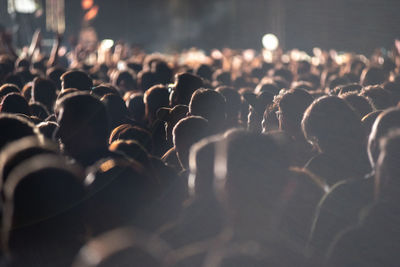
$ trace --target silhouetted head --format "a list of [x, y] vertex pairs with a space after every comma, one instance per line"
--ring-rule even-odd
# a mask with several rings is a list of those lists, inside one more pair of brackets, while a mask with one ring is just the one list
[[353, 107], [353, 109], [359, 114], [360, 118], [362, 118], [368, 114], [373, 111], [373, 106], [369, 100], [369, 99], [361, 95], [360, 95], [356, 92], [350, 92], [346, 93], [340, 94], [340, 98], [346, 100], [349, 105]]
[[[38, 155], [23, 162], [10, 173], [9, 178], [4, 186], [4, 194], [5, 200], [2, 226], [4, 231], [4, 243], [11, 258], [21, 266], [34, 263], [40, 265], [63, 265], [71, 263], [69, 257], [73, 256], [81, 244], [80, 237], [85, 234], [83, 215], [84, 215], [82, 201], [85, 195], [83, 184], [83, 171], [75, 165], [66, 165], [64, 159], [54, 155]], [[58, 246], [62, 243], [62, 249]], [[41, 255], [40, 259], [36, 255]]]
[[32, 116], [35, 116], [41, 119], [41, 120], [45, 120], [50, 115], [46, 107], [42, 104], [38, 102], [31, 102], [30, 104], [29, 102], [30, 114], [31, 112]]
[[0, 112], [23, 114], [29, 116], [31, 115], [29, 106], [25, 98], [18, 93], [11, 93], [3, 97], [0, 104]]
[[293, 89], [288, 91], [277, 97], [274, 101], [278, 106], [277, 116], [279, 120], [280, 129], [287, 132], [291, 135], [295, 136], [299, 136], [299, 133], [302, 134], [301, 129], [301, 122], [304, 113], [307, 108], [313, 101], [313, 97], [306, 91], [302, 89]]
[[58, 90], [60, 90], [62, 89], [61, 82], [61, 77], [66, 71], [64, 68], [60, 67], [52, 67], [47, 70], [46, 75], [49, 80], [53, 81], [53, 82], [56, 86]]
[[123, 100], [119, 95], [111, 94], [105, 94], [101, 99], [101, 100], [107, 108], [110, 118], [110, 128], [113, 129], [118, 126], [120, 125], [128, 122], [129, 113], [124, 101]]
[[378, 85], [384, 83], [386, 79], [385, 74], [385, 73], [381, 68], [375, 67], [372, 67], [364, 69], [361, 75], [360, 80], [361, 85], [365, 86], [372, 85]]
[[360, 151], [363, 146], [364, 134], [359, 117], [355, 111], [344, 100], [334, 96], [325, 96], [317, 99], [308, 107], [304, 114], [302, 122], [302, 128], [305, 136], [308, 141], [319, 148], [321, 152], [343, 157], [348, 156], [344, 151], [355, 153]]
[[370, 162], [372, 167], [374, 167], [377, 161], [380, 152], [379, 145], [380, 139], [386, 135], [392, 130], [396, 128], [400, 128], [400, 108], [392, 108], [387, 110], [386, 110], [379, 114], [374, 123], [371, 132], [369, 136], [368, 145], [368, 154]]
[[42, 78], [35, 78], [33, 82], [32, 91], [32, 97], [33, 101], [38, 102], [44, 104], [49, 111], [53, 111], [53, 109], [54, 103], [57, 97], [56, 91], [56, 87], [53, 81], [44, 79]]
[[20, 93], [20, 91], [18, 87], [16, 85], [12, 84], [2, 84], [4, 85], [0, 86], [0, 101], [1, 101], [3, 97], [10, 93]]
[[170, 106], [174, 106], [178, 104], [188, 105], [192, 96], [193, 92], [202, 87], [203, 87], [203, 82], [201, 78], [195, 75], [188, 73], [179, 73], [181, 74], [176, 74], [175, 79], [175, 85], [172, 89], [172, 91], [170, 95]]
[[143, 100], [145, 105], [145, 112], [149, 125], [152, 125], [157, 118], [157, 113], [158, 109], [169, 106], [169, 94], [168, 90], [165, 86], [161, 85], [157, 85], [153, 86], [145, 92]]
[[122, 71], [118, 73], [115, 78], [113, 84], [118, 87], [118, 88], [121, 93], [122, 96], [125, 92], [129, 91], [137, 89], [136, 88], [136, 78], [134, 73], [129, 71]]
[[225, 99], [222, 94], [212, 90], [208, 89], [197, 89], [193, 94], [190, 101], [189, 106], [189, 114], [196, 116], [200, 116], [208, 120], [210, 130], [216, 133], [221, 131], [225, 129], [226, 111], [226, 103]]
[[150, 132], [144, 129], [137, 126], [132, 126], [128, 124], [122, 124], [114, 129], [111, 133], [109, 138], [109, 142], [110, 144], [117, 140], [134, 140], [138, 142], [150, 153], [152, 153], [153, 148], [153, 144], [152, 137]]
[[384, 89], [380, 86], [367, 86], [362, 89], [361, 94], [363, 96], [367, 97], [370, 101], [375, 109], [385, 109], [394, 106], [393, 97], [390, 92]]
[[92, 89], [93, 85], [92, 79], [88, 76], [85, 72], [76, 70], [72, 70], [65, 73], [60, 77], [61, 80], [62, 90], [64, 90], [68, 88], [73, 88], [77, 89], [81, 91], [89, 91]]
[[217, 88], [215, 91], [218, 92], [223, 95], [226, 101], [226, 107], [227, 121], [228, 127], [234, 127], [238, 125], [240, 109], [241, 109], [241, 97], [239, 93], [233, 88], [231, 87], [222, 86]]
[[190, 116], [183, 119], [178, 122], [173, 129], [173, 141], [176, 153], [179, 160], [181, 164], [183, 169], [187, 169], [188, 167], [189, 153], [191, 146], [195, 143], [208, 135], [209, 131], [208, 126], [208, 122], [204, 118], [197, 116]]
[[126, 102], [126, 105], [131, 116], [134, 121], [139, 122], [139, 123], [144, 121], [145, 116], [145, 106], [143, 98], [143, 94], [132, 94]]
[[110, 84], [102, 84], [92, 89], [90, 93], [93, 95], [95, 95], [100, 98], [108, 94], [114, 94], [119, 96], [120, 95], [118, 91], [115, 87]]
[[109, 133], [109, 122], [107, 109], [103, 103], [98, 98], [91, 96], [89, 93], [79, 92], [70, 94], [57, 101], [55, 109], [59, 126], [56, 134], [60, 139], [64, 146], [65, 152], [74, 158], [85, 164], [91, 163], [97, 159], [99, 151], [107, 150], [107, 141]]
[[390, 131], [387, 135], [386, 135], [380, 139], [379, 152], [380, 150], [379, 156], [376, 163], [376, 193], [380, 194], [384, 198], [393, 198], [397, 201], [400, 188], [400, 166], [399, 162], [400, 156], [400, 127]]
[[8, 143], [19, 139], [28, 136], [35, 136], [40, 135], [35, 125], [30, 121], [26, 118], [13, 114], [0, 114], [0, 127], [1, 131], [0, 140], [0, 150]]

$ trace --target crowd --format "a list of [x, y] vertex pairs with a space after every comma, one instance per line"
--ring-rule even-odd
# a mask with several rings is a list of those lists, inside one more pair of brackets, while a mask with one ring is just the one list
[[35, 33], [30, 47], [14, 49], [11, 34], [2, 29], [0, 51], [0, 249], [0, 266], [70, 266], [74, 267], [159, 266], [275, 266], [279, 267], [300, 266], [357, 267], [400, 266], [400, 181], [400, 134], [400, 54], [396, 48], [384, 55], [379, 49], [369, 58], [352, 53], [342, 54], [315, 48], [312, 57], [301, 51], [214, 50], [207, 54], [196, 48], [173, 54], [150, 54], [121, 42], [115, 44], [71, 42], [69, 49], [64, 48], [62, 36], [58, 36], [50, 55], [43, 52], [40, 33]]

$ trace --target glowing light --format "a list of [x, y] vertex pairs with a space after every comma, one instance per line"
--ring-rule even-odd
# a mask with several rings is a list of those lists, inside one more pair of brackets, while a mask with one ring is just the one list
[[93, 6], [84, 16], [84, 21], [89, 21], [95, 18], [97, 15], [99, 8], [97, 5], [95, 6]]
[[82, 8], [82, 9], [87, 10], [91, 8], [93, 6], [94, 2], [93, 0], [82, 0], [81, 4]]
[[279, 41], [277, 37], [273, 34], [265, 34], [262, 39], [262, 43], [265, 49], [272, 51], [277, 49], [279, 45]]
[[109, 49], [113, 47], [114, 43], [115, 42], [111, 39], [105, 39], [101, 42], [101, 46], [105, 49]]

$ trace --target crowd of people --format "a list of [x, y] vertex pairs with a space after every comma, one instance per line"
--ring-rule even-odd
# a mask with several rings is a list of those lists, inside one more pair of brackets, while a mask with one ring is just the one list
[[301, 51], [214, 50], [207, 54], [196, 48], [173, 54], [149, 53], [121, 42], [115, 44], [71, 42], [67, 50], [59, 34], [50, 55], [42, 51], [40, 32], [35, 33], [30, 47], [15, 49], [12, 44], [12, 36], [4, 30], [1, 34], [0, 55], [0, 241], [0, 266], [70, 266], [74, 267], [159, 266], [272, 266], [385, 267], [398, 266], [400, 258], [400, 209], [398, 204], [400, 191], [400, 128], [400, 53], [395, 47], [388, 55], [378, 50], [369, 58], [353, 53], [341, 54], [316, 48], [312, 57]]

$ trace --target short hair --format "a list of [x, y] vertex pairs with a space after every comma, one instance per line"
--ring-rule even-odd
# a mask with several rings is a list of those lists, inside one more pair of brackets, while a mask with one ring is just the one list
[[363, 70], [363, 71], [360, 78], [360, 82], [363, 86], [374, 85], [382, 84], [386, 80], [385, 73], [382, 68], [376, 67], [371, 67]]
[[144, 97], [143, 99], [146, 109], [146, 115], [147, 119], [151, 119], [152, 120], [156, 118], [156, 114], [159, 108], [166, 107], [170, 106], [169, 105], [169, 94], [168, 89], [164, 86], [160, 84], [161, 85], [157, 85], [153, 86], [144, 93]]
[[380, 86], [378, 85], [374, 85], [376, 86], [368, 86], [363, 88], [360, 94], [361, 95], [367, 97], [371, 102], [376, 109], [385, 109], [394, 106], [393, 98], [390, 92], [384, 89]]
[[197, 116], [190, 116], [180, 120], [173, 129], [173, 141], [176, 151], [179, 160], [183, 168], [188, 168], [188, 160], [190, 147], [195, 143], [208, 135], [208, 124], [207, 120], [201, 117]]
[[54, 103], [57, 97], [56, 90], [56, 86], [53, 81], [41, 78], [36, 78], [33, 80], [32, 93], [32, 99], [37, 102], [43, 103], [50, 112], [51, 110], [52, 112]]
[[2, 84], [4, 85], [0, 86], [0, 101], [5, 96], [10, 93], [20, 93], [20, 91], [18, 87], [16, 85], [12, 84]]
[[357, 112], [360, 116], [360, 118], [362, 118], [369, 113], [373, 111], [373, 106], [369, 100], [369, 99], [354, 92], [350, 92], [342, 94], [341, 93], [340, 97], [348, 102]]
[[336, 96], [325, 96], [317, 99], [308, 107], [304, 114], [302, 121], [302, 128], [306, 139], [318, 145], [322, 152], [328, 152], [344, 145], [354, 147], [354, 145], [359, 145], [363, 144], [364, 134], [360, 119], [356, 113], [346, 101]]
[[109, 116], [106, 108], [104, 104], [97, 98], [92, 96], [88, 93], [82, 92], [76, 92], [67, 95], [57, 101], [55, 111], [56, 109], [56, 114], [62, 107], [64, 110], [64, 114], [68, 112], [70, 119], [74, 120], [75, 125], [85, 124], [89, 126], [93, 129], [95, 136], [100, 141], [106, 141], [108, 137], [109, 131]]
[[137, 126], [133, 126], [128, 124], [123, 124], [113, 129], [113, 130], [110, 135], [109, 140], [109, 144], [112, 144], [114, 141], [119, 140], [135, 140], [139, 142], [143, 147], [145, 147], [148, 152], [151, 153], [153, 149], [153, 144], [152, 137], [150, 132], [144, 129]]
[[32, 115], [31, 114], [29, 106], [25, 98], [18, 93], [10, 93], [3, 98], [1, 102], [1, 112], [16, 113], [24, 114], [28, 116]]
[[73, 88], [77, 89], [81, 91], [90, 91], [93, 85], [93, 81], [92, 80], [85, 72], [77, 70], [72, 70], [63, 74], [60, 78], [63, 84], [62, 89]]
[[218, 122], [223, 124], [226, 118], [226, 103], [225, 99], [222, 94], [213, 90], [209, 89], [197, 89], [193, 94], [190, 101], [189, 106], [189, 112], [191, 115], [200, 116], [208, 120], [211, 125], [215, 126]]
[[188, 105], [192, 96], [193, 92], [202, 87], [203, 87], [203, 81], [199, 76], [188, 73], [180, 73], [175, 75], [175, 85], [174, 90], [172, 93], [174, 97], [172, 97], [173, 101], [171, 104], [174, 105], [179, 104]]
[[298, 128], [301, 129], [301, 121], [304, 113], [307, 108], [313, 101], [313, 97], [306, 91], [302, 89], [294, 89], [287, 91], [280, 96], [275, 100], [280, 110], [286, 121], [290, 121], [292, 123], [298, 124]]
[[241, 97], [240, 95], [234, 88], [225, 86], [222, 86], [217, 88], [216, 89], [215, 91], [220, 93], [225, 98], [226, 102], [226, 109], [227, 117], [233, 117], [238, 120], [238, 115], [240, 111], [241, 105]]
[[28, 136], [38, 136], [39, 134], [38, 130], [32, 122], [27, 119], [22, 117], [15, 114], [8, 114], [4, 113], [0, 115], [0, 127], [1, 131], [0, 138], [0, 150], [8, 143], [19, 139]]
[[379, 143], [381, 138], [387, 134], [392, 130], [396, 128], [400, 128], [400, 108], [391, 108], [386, 110], [379, 114], [374, 123], [371, 132], [369, 136], [368, 145], [368, 155], [372, 166], [375, 166], [380, 152], [379, 149]]

